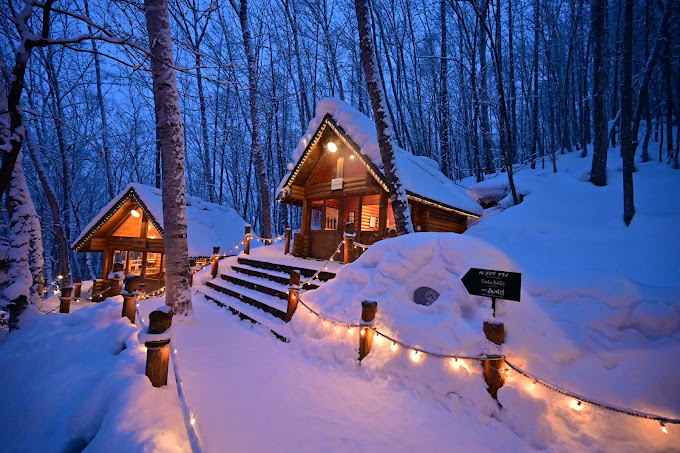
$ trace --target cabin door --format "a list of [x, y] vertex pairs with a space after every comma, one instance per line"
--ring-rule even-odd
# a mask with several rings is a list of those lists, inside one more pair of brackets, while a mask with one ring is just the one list
[[[320, 200], [311, 202], [310, 257], [320, 259], [328, 259], [336, 249], [339, 243], [343, 238], [343, 231], [341, 225], [341, 204], [339, 199], [329, 199], [327, 200]], [[338, 254], [334, 259], [340, 259]]]

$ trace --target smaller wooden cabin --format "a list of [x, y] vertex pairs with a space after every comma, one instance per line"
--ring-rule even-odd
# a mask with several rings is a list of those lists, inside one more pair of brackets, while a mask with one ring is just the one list
[[[153, 291], [165, 286], [165, 276], [162, 199], [161, 190], [140, 184], [131, 183], [103, 209], [83, 230], [71, 247], [75, 252], [99, 252], [103, 253], [102, 272], [102, 279], [107, 279], [116, 264], [126, 275], [133, 274], [141, 276], [147, 291]], [[246, 222], [231, 208], [207, 202], [195, 197], [187, 196], [187, 234], [190, 259], [206, 259], [210, 257], [214, 246], [218, 246], [225, 251], [243, 239], [243, 233]]]
[[[346, 225], [350, 224], [356, 235], [355, 242], [370, 245], [388, 236], [395, 223], [378, 147], [374, 122], [342, 100], [324, 99], [318, 104], [316, 115], [293, 155], [296, 162], [281, 183], [277, 195], [278, 201], [302, 207], [301, 231], [295, 234], [293, 252], [294, 256], [328, 259], [342, 239]], [[395, 164], [402, 185], [406, 188], [412, 221], [416, 231], [448, 232], [463, 233], [467, 228], [467, 218], [479, 218], [482, 212], [481, 206], [469, 196], [466, 190], [456, 185], [441, 173], [436, 162], [428, 158], [414, 155], [396, 147]]]

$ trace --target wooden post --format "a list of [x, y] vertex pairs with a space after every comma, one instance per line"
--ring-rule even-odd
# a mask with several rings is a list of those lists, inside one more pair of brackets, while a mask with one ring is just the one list
[[136, 308], [135, 305], [134, 294], [139, 288], [141, 277], [137, 276], [127, 276], [125, 279], [125, 289], [122, 294], [123, 296], [122, 317], [127, 317], [131, 323], [135, 323]]
[[366, 357], [370, 351], [375, 332], [369, 327], [372, 323], [375, 317], [377, 310], [377, 301], [362, 301], [362, 313], [361, 318], [362, 320], [360, 330], [359, 355], [359, 361]]
[[288, 300], [286, 318], [285, 322], [287, 323], [290, 322], [297, 308], [300, 289], [300, 282], [301, 274], [299, 270], [290, 271], [289, 287], [288, 292]]
[[146, 294], [146, 283], [143, 282], [139, 284], [139, 290], [141, 294]]
[[[165, 340], [144, 342], [147, 348], [146, 375], [150, 380], [154, 387], [160, 387], [167, 384], [168, 368], [170, 351], [169, 347], [170, 339]], [[160, 334], [165, 332], [171, 327], [172, 321], [172, 312], [168, 311], [157, 310], [150, 313], [148, 331], [149, 334]]]
[[290, 252], [290, 248], [291, 236], [292, 232], [291, 228], [286, 228], [285, 233], [285, 239], [284, 254], [289, 254]]
[[120, 295], [122, 291], [122, 281], [117, 279], [110, 279], [112, 280], [107, 280], [109, 281], [110, 289], [104, 294], [104, 298], [109, 297]]
[[213, 251], [212, 264], [211, 271], [212, 279], [216, 277], [218, 272], [218, 268], [219, 258], [220, 248], [221, 247], [217, 246], [213, 247]]
[[[497, 398], [497, 392], [504, 384], [504, 379], [501, 370], [504, 363], [503, 359], [491, 359], [483, 361], [484, 373], [485, 380], [488, 386], [487, 390], [495, 400]], [[484, 332], [488, 340], [498, 345], [504, 344], [504, 323], [492, 323], [484, 321]]]
[[244, 248], [244, 252], [247, 256], [248, 255], [250, 251], [250, 245], [251, 235], [250, 237], [251, 231], [251, 225], [246, 223], [245, 228]]
[[70, 307], [72, 291], [72, 287], [65, 287], [61, 289], [60, 302], [60, 306], [59, 313], [70, 313]]
[[353, 246], [355, 236], [354, 229], [354, 222], [347, 222], [345, 226], [344, 243], [344, 259], [342, 263], [347, 264], [351, 261], [351, 253]]
[[74, 295], [75, 299], [79, 299], [81, 296], [82, 277], [76, 277], [74, 286], [75, 288]]

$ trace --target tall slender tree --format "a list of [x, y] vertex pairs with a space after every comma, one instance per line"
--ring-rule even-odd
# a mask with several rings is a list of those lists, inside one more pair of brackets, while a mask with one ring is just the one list
[[608, 76], [608, 66], [607, 51], [608, 45], [606, 21], [607, 7], [607, 0], [591, 0], [591, 29], [593, 44], [593, 128], [594, 132], [592, 168], [590, 180], [594, 185], [603, 186], [607, 184], [607, 160], [608, 138], [607, 94]]
[[406, 191], [399, 180], [394, 148], [393, 129], [387, 111], [381, 76], [377, 69], [375, 50], [370, 30], [371, 26], [370, 15], [368, 0], [355, 0], [355, 8], [358, 26], [361, 60], [367, 85], [367, 90], [371, 103], [378, 140], [379, 148], [387, 184], [389, 189], [396, 226], [397, 234], [402, 235], [414, 232], [413, 231]]
[[172, 307], [173, 313], [181, 319], [189, 320], [193, 318], [193, 308], [191, 302], [187, 233], [184, 130], [179, 101], [172, 45], [172, 39], [167, 0], [145, 0], [146, 25], [149, 37], [151, 58], [151, 69], [156, 117], [156, 132], [162, 158], [162, 189], [166, 279], [166, 305]]

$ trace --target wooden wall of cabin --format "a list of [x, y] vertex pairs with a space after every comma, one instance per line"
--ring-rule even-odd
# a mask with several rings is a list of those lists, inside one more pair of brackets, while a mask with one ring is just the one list
[[462, 233], [467, 230], [467, 217], [454, 212], [448, 211], [426, 204], [412, 201], [411, 213], [415, 231], [430, 232], [449, 232]]

